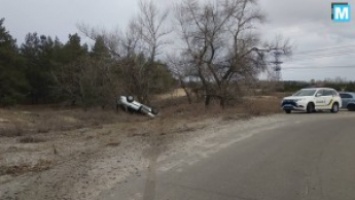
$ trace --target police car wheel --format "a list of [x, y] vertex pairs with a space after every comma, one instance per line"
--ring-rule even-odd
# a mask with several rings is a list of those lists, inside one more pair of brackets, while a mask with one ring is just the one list
[[336, 103], [334, 103], [331, 110], [332, 113], [337, 113], [339, 110], [339, 105]]
[[309, 103], [307, 106], [307, 113], [311, 113], [315, 111], [314, 104], [313, 103]]
[[291, 112], [291, 110], [285, 110], [286, 115], [287, 114], [290, 114]]

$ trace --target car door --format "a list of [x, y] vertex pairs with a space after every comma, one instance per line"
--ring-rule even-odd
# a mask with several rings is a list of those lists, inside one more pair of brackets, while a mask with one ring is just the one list
[[334, 98], [333, 99], [334, 95], [333, 90], [324, 90], [323, 94], [322, 97], [323, 95], [324, 104], [324, 108], [328, 109], [332, 109], [331, 108], [333, 104]]
[[315, 98], [315, 109], [323, 109], [325, 105], [325, 99], [323, 93], [324, 95], [324, 90], [320, 90], [316, 93]]

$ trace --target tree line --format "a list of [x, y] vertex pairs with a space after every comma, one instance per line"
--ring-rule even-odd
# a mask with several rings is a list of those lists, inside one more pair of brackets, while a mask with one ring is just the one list
[[[134, 68], [136, 63], [147, 64], [147, 58], [143, 55], [137, 55], [123, 59], [118, 59], [113, 56], [105, 43], [104, 37], [100, 35], [96, 36], [94, 44], [90, 50], [88, 44], [82, 44], [80, 36], [77, 33], [68, 35], [68, 41], [64, 43], [58, 39], [36, 33], [28, 33], [25, 38], [24, 42], [19, 46], [4, 25], [5, 19], [0, 19], [0, 105], [5, 106], [20, 104], [50, 104], [54, 103], [67, 102], [72, 105], [92, 106], [97, 105], [104, 106], [114, 102], [118, 94], [122, 94], [137, 95], [141, 85], [134, 85], [134, 81], [126, 81], [129, 80], [139, 79]], [[175, 81], [169, 72], [165, 64], [153, 60], [149, 65], [155, 65], [149, 68], [147, 67], [140, 72], [141, 76], [146, 75], [146, 83], [150, 84], [147, 88], [154, 94], [165, 92], [175, 85]], [[141, 96], [141, 100], [146, 101]]]
[[355, 92], [355, 82], [353, 81], [347, 81], [343, 79], [339, 78], [331, 79], [327, 78], [329, 79], [321, 80], [317, 80], [317, 81], [313, 79], [310, 81], [283, 81], [282, 86], [283, 84], [283, 88], [278, 91], [283, 92], [294, 92], [301, 89], [305, 88], [314, 87], [327, 87], [332, 88], [338, 91], [342, 91]]

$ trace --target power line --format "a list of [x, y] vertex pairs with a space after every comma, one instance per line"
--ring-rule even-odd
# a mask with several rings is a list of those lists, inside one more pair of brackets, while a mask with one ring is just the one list
[[323, 48], [311, 50], [303, 51], [298, 52], [293, 55], [305, 55], [313, 53], [321, 52], [324, 51], [335, 50], [341, 48], [339, 49], [344, 49], [351, 48], [349, 49], [355, 48], [355, 44], [351, 45], [339, 46], [336, 46]]
[[[328, 47], [326, 48], [314, 50], [298, 52], [298, 53], [292, 55], [291, 59], [287, 59], [289, 63], [290, 62], [297, 62], [301, 60], [313, 60], [321, 58], [325, 58], [340, 57], [344, 56], [353, 55], [355, 54], [355, 45], [348, 45], [346, 46]], [[334, 49], [337, 48], [343, 48], [339, 50]], [[298, 59], [294, 61], [293, 59]]]
[[339, 46], [323, 48], [313, 50], [305, 51], [298, 52], [293, 55], [292, 55], [291, 59], [286, 59], [288, 60], [287, 62], [289, 63], [302, 61], [307, 60], [317, 60], [329, 58], [340, 57], [348, 56], [353, 55], [355, 54], [355, 45], [348, 45], [344, 46]]
[[342, 55], [351, 54], [355, 53], [355, 49], [351, 51], [349, 50], [344, 50], [333, 52], [320, 53], [307, 55], [292, 56], [292, 58], [301, 58], [318, 57], [329, 56], [338, 55]]
[[[299, 52], [292, 58], [296, 60], [287, 60], [286, 64], [290, 63], [309, 61], [307, 62], [314, 60], [323, 60], [329, 58], [339, 57], [350, 56], [355, 54], [355, 45], [345, 45], [347, 46], [342, 46], [330, 47], [319, 49], [312, 50]], [[287, 67], [283, 67], [282, 70], [290, 71], [305, 70], [324, 70], [326, 71], [331, 70], [333, 71], [339, 69], [355, 69], [355, 65], [349, 65], [327, 66], [307, 67], [308, 66], [303, 64], [299, 67], [293, 66]], [[280, 64], [282, 63], [276, 55], [276, 59], [277, 60], [268, 62], [275, 65], [274, 70], [278, 76], [277, 77], [281, 77], [281, 68]], [[311, 66], [311, 64], [307, 65]]]
[[313, 67], [284, 67], [283, 70], [315, 70], [332, 69], [355, 69], [355, 65], [347, 65], [339, 66], [333, 65], [335, 66], [329, 66]]
[[302, 61], [320, 60], [327, 59], [327, 58], [342, 57], [347, 56], [351, 56], [355, 55], [355, 52], [348, 52], [350, 53], [337, 54], [331, 55], [315, 56], [311, 57], [297, 58], [293, 58], [287, 61], [287, 63], [292, 63]]

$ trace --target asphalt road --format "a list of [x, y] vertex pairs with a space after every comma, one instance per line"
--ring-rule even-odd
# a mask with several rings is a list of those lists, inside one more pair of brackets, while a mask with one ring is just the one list
[[[303, 114], [285, 115], [284, 117], [289, 119], [287, 126], [266, 130], [259, 134], [253, 136], [237, 142], [225, 148], [209, 157], [191, 165], [187, 165], [179, 170], [171, 170], [157, 174], [153, 189], [147, 199], [168, 200], [298, 200], [302, 199], [311, 200], [355, 200], [355, 114], [341, 113], [335, 115], [323, 113], [311, 115]], [[118, 186], [105, 197], [105, 199], [144, 199], [142, 194], [147, 183], [144, 176], [139, 178], [133, 178], [123, 185]]]

